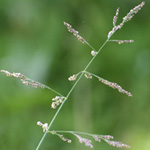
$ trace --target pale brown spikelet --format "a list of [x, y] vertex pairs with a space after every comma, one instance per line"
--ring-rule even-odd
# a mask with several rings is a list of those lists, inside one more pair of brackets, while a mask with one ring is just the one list
[[116, 11], [116, 13], [113, 19], [113, 26], [116, 26], [116, 23], [118, 18], [119, 10], [119, 6]]
[[117, 42], [118, 44], [129, 43], [133, 43], [135, 41], [133, 40], [109, 40], [112, 42]]
[[123, 89], [121, 86], [116, 83], [111, 82], [104, 79], [103, 78], [99, 78], [99, 81], [103, 82], [102, 83], [107, 85], [115, 89], [119, 89], [118, 90], [120, 93], [124, 93], [129, 96], [131, 96], [133, 95], [129, 92]]
[[52, 102], [53, 101], [51, 105], [51, 108], [55, 109], [56, 107], [62, 103], [63, 103], [63, 102], [65, 99], [65, 97], [61, 96], [57, 96], [54, 98], [52, 98]]
[[85, 73], [84, 76], [88, 79], [92, 79], [92, 75], [89, 73]]
[[123, 18], [123, 23], [127, 22], [132, 19], [135, 14], [138, 13], [139, 9], [140, 11], [141, 9], [145, 4], [145, 2], [142, 2], [142, 3], [130, 10], [130, 12], [124, 17]]
[[73, 29], [71, 25], [65, 22], [64, 23], [64, 24], [67, 28], [69, 32], [73, 33], [73, 35], [77, 37], [77, 38], [80, 42], [85, 43], [85, 42], [84, 38], [80, 36], [78, 30], [77, 32], [74, 28]]

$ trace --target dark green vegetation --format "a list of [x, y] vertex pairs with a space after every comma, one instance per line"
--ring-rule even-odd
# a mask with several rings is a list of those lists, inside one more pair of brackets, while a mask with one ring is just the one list
[[[64, 95], [69, 91], [73, 83], [68, 81], [67, 78], [83, 69], [92, 57], [90, 53], [91, 49], [77, 40], [73, 35], [68, 32], [63, 24], [64, 20], [69, 23], [97, 50], [106, 39], [108, 33], [112, 28], [112, 20], [118, 6], [120, 7], [119, 22], [128, 12], [132, 8], [142, 2], [138, 0], [131, 2], [130, 0], [122, 1], [105, 1], [99, 0], [87, 1], [43, 0], [0, 0], [0, 69], [8, 70], [11, 72], [20, 72], [35, 80], [50, 86]], [[150, 32], [149, 1], [147, 0], [143, 9], [128, 23], [111, 38], [114, 39], [126, 40], [131, 39], [135, 40], [135, 43], [119, 45], [116, 43], [108, 43], [104, 48], [88, 70], [106, 79], [117, 83], [133, 94], [132, 98], [118, 92], [94, 79], [90, 80], [83, 78], [69, 99], [65, 104], [53, 125], [51, 129], [66, 130], [76, 130], [86, 132], [101, 134], [109, 134], [114, 136], [116, 140], [121, 141], [131, 146], [131, 150], [147, 150], [150, 146], [150, 130], [149, 126], [150, 104], [150, 45], [149, 38]], [[26, 86], [17, 80], [0, 74], [0, 149], [3, 150], [31, 150], [35, 149], [39, 141], [43, 134], [41, 128], [36, 125], [36, 121], [49, 122], [52, 118], [56, 110], [51, 109], [51, 99], [57, 95], [45, 89], [33, 89], [32, 87]], [[40, 149], [50, 150], [49, 149], [60, 150], [80, 150], [88, 149], [84, 145], [79, 143], [74, 137], [69, 137], [73, 140], [73, 144], [68, 144], [62, 141], [57, 137], [52, 135], [47, 136]], [[94, 142], [95, 149], [107, 149], [111, 150], [116, 149], [103, 142], [99, 143]]]

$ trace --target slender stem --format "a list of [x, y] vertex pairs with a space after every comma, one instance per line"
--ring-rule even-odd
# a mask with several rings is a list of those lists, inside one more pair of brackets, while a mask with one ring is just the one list
[[83, 72], [81, 71], [77, 73], [76, 76], [77, 76], [81, 73]]
[[[65, 99], [56, 112], [48, 127], [48, 131], [49, 130], [57, 116], [61, 109], [64, 104], [69, 97], [71, 93], [76, 86], [77, 84], [80, 80], [90, 65], [99, 53], [109, 40], [108, 38], [104, 43], [99, 49], [97, 53], [98, 54], [94, 56], [90, 61], [82, 72], [78, 79], [76, 81], [68, 93]], [[36, 149], [37, 150], [39, 150], [40, 147], [47, 134], [47, 132], [45, 132], [38, 145]]]
[[46, 88], [52, 91], [60, 96], [65, 97], [63, 95], [51, 88], [47, 86], [46, 87]]
[[92, 50], [97, 51], [87, 42], [84, 38], [84, 41]]

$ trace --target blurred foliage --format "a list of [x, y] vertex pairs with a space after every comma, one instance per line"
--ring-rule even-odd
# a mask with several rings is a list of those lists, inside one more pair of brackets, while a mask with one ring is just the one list
[[[118, 6], [120, 7], [119, 22], [128, 13], [130, 9], [139, 4], [140, 0], [133, 1], [129, 0], [123, 1], [117, 0], [113, 1], [93, 0], [80, 1], [56, 0], [0, 0], [0, 69], [4, 69], [13, 72], [20, 72], [35, 80], [48, 85], [63, 94], [66, 95], [73, 84], [67, 80], [69, 76], [78, 72], [84, 68], [91, 58], [89, 47], [77, 41], [67, 30], [63, 23], [65, 21], [69, 23], [93, 46], [98, 49], [107, 37], [107, 33], [112, 29], [112, 19]], [[149, 0], [145, 0], [146, 4], [138, 14], [118, 32], [113, 37], [113, 39], [133, 39], [136, 41], [132, 44], [117, 45], [116, 43], [108, 43], [93, 63], [88, 70], [106, 79], [117, 83], [133, 94], [133, 98], [128, 97], [102, 84], [95, 79], [89, 80], [83, 78], [65, 104], [53, 125], [51, 129], [66, 130], [75, 130], [92, 133], [113, 135], [115, 139], [131, 145], [131, 150], [147, 150], [150, 146], [150, 129], [149, 127], [150, 121], [149, 117], [150, 113], [150, 103], [149, 99], [150, 95], [150, 46], [149, 37], [150, 33]], [[0, 117], [1, 121], [0, 126], [0, 150], [10, 150], [34, 150], [43, 134], [41, 128], [36, 125], [36, 121], [49, 122], [52, 118], [56, 111], [50, 108], [52, 98], [57, 96], [49, 90], [36, 89], [23, 85], [17, 80], [0, 74]], [[70, 150], [88, 149], [84, 145], [79, 143], [77, 139], [69, 137], [73, 139], [73, 144], [68, 144], [60, 140], [59, 138], [52, 135], [47, 136], [40, 149], [48, 150], [52, 149], [59, 150]], [[95, 149], [107, 149], [112, 150], [116, 149], [103, 142], [97, 143], [93, 141]]]

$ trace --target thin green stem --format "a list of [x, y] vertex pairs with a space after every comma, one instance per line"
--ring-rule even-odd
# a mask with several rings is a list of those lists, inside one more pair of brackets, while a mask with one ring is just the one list
[[84, 41], [92, 50], [97, 51], [87, 42], [84, 38]]
[[76, 76], [77, 76], [81, 73], [83, 72], [81, 71], [77, 73]]
[[51, 88], [47, 86], [46, 87], [46, 88], [52, 91], [60, 96], [65, 97], [63, 95]]

